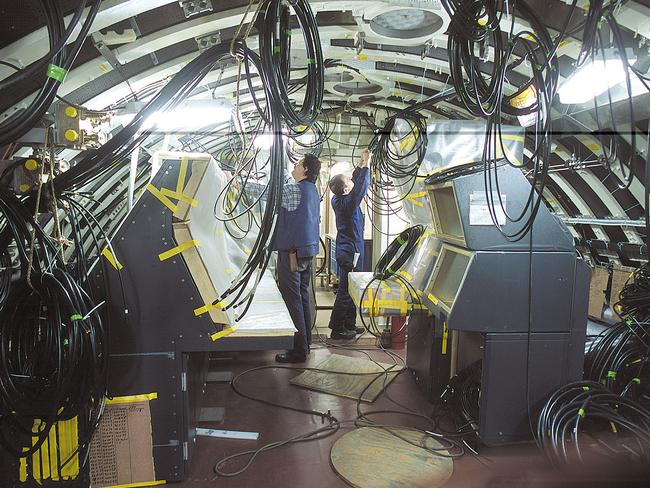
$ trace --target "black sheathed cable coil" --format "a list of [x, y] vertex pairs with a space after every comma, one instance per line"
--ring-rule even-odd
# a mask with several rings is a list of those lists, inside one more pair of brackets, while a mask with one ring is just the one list
[[374, 277], [381, 280], [388, 279], [396, 273], [410, 257], [415, 249], [420, 238], [424, 234], [425, 228], [423, 225], [418, 224], [403, 231], [391, 242], [378, 261], [374, 270]]

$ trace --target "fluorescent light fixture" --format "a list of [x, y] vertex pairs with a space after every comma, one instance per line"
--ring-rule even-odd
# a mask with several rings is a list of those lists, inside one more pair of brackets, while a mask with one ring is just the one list
[[[588, 61], [567, 78], [558, 91], [561, 104], [579, 104], [588, 102], [626, 79], [625, 69], [622, 61], [617, 53], [612, 53], [606, 50], [604, 58], [601, 56]], [[629, 64], [634, 62], [635, 58], [630, 50], [628, 57]]]
[[253, 142], [254, 147], [263, 150], [269, 150], [273, 143], [274, 138], [272, 134], [266, 133], [258, 134], [255, 138]]
[[329, 169], [329, 174], [330, 178], [331, 178], [340, 174], [347, 174], [351, 173], [352, 169], [352, 164], [348, 161], [343, 161], [337, 162]]
[[144, 128], [148, 129], [152, 129], [164, 132], [190, 132], [206, 126], [227, 122], [231, 118], [232, 106], [226, 99], [207, 99], [205, 100], [188, 100], [182, 103], [177, 107], [167, 111], [157, 112], [150, 117], [144, 124]]

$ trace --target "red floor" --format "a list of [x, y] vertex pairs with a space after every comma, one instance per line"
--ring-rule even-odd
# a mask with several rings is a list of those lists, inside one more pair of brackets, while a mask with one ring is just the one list
[[[175, 485], [179, 488], [220, 487], [257, 487], [261, 488], [314, 487], [342, 488], [349, 486], [330, 468], [329, 455], [331, 446], [339, 436], [348, 431], [349, 427], [342, 428], [332, 436], [319, 440], [292, 444], [267, 452], [261, 453], [247, 470], [235, 477], [214, 479], [213, 466], [218, 460], [235, 453], [285, 439], [321, 426], [320, 419], [308, 415], [268, 406], [240, 397], [225, 383], [208, 384], [204, 402], [204, 406], [222, 406], [226, 408], [225, 421], [220, 424], [208, 424], [203, 426], [231, 430], [254, 431], [261, 433], [258, 441], [219, 439], [200, 437], [195, 450], [190, 476], [183, 482]], [[480, 460], [468, 454], [454, 462], [454, 474], [444, 488], [501, 487], [523, 487], [632, 486], [624, 481], [603, 483], [603, 478], [589, 475], [571, 481], [549, 468], [532, 443], [503, 448], [486, 450]], [[331, 412], [340, 420], [356, 418], [356, 401], [307, 390], [290, 385], [288, 379], [299, 373], [289, 370], [264, 370], [244, 377], [239, 384], [243, 390], [253, 395], [299, 407]], [[424, 400], [409, 373], [405, 372], [397, 377], [388, 389], [389, 396], [412, 409], [427, 414], [431, 414], [431, 405]], [[253, 367], [272, 364], [274, 352], [259, 353], [240, 353], [236, 359], [215, 362], [213, 369], [231, 371], [235, 374]], [[399, 415], [384, 415], [372, 418], [380, 422], [423, 427], [411, 418]], [[312, 366], [323, 360], [331, 351], [316, 345], [307, 364]], [[373, 404], [364, 404], [364, 410], [377, 410], [396, 407], [383, 395]], [[371, 355], [378, 361], [389, 362], [383, 352], [375, 351]], [[242, 467], [244, 463], [236, 461], [228, 464], [227, 468], [234, 471]], [[341, 354], [361, 355], [357, 352], [336, 350]], [[396, 351], [403, 356], [404, 350]]]

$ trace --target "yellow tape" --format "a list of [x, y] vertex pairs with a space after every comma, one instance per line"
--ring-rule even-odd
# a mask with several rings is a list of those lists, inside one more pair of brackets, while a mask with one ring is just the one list
[[[21, 457], [19, 460], [19, 481], [24, 483], [27, 479], [27, 464], [26, 457]], [[28, 450], [28, 448], [23, 448], [23, 452]]]
[[425, 196], [426, 196], [427, 192], [425, 191], [421, 191], [419, 192], [412, 193], [410, 194], [406, 194], [402, 196], [404, 199], [408, 200], [417, 206], [422, 207], [425, 205], [417, 199], [419, 199]]
[[437, 306], [439, 303], [438, 299], [432, 294], [430, 292], [428, 295], [428, 299], [435, 305]]
[[198, 201], [191, 197], [177, 191], [173, 191], [162, 187], [160, 191], [162, 195], [187, 203], [193, 207], [198, 207]]
[[173, 212], [176, 212], [177, 206], [166, 196], [159, 190], [151, 184], [148, 184], [146, 189], [154, 195], [159, 201]]
[[447, 354], [448, 334], [449, 334], [448, 329], [446, 322], [447, 321], [443, 321], [443, 332], [442, 341], [441, 354], [445, 355]]
[[199, 316], [211, 310], [217, 309], [218, 310], [222, 310], [222, 305], [219, 303], [215, 304], [207, 304], [201, 307], [195, 309], [194, 312], [195, 316]]
[[219, 332], [212, 334], [211, 337], [212, 341], [215, 341], [219, 339], [229, 335], [235, 332], [238, 328], [238, 326], [233, 326], [226, 328]]
[[102, 252], [102, 254], [109, 262], [115, 269], [119, 270], [123, 269], [123, 265], [116, 260], [114, 256], [108, 248], [104, 248]]
[[116, 397], [107, 400], [106, 403], [113, 405], [117, 404], [134, 403], [144, 401], [151, 401], [158, 398], [156, 391], [151, 393], [126, 396]]
[[142, 482], [126, 484], [116, 485], [105, 487], [106, 488], [132, 488], [147, 487], [161, 485], [166, 484], [166, 480], [158, 480], [156, 481]]
[[[411, 281], [413, 280], [413, 276], [411, 274], [404, 270], [401, 270], [397, 273], [402, 276], [407, 279], [405, 280]], [[402, 285], [401, 288], [403, 288]]]
[[169, 250], [159, 254], [160, 261], [166, 260], [178, 254], [179, 254], [188, 249], [199, 246], [199, 240], [189, 240]]
[[[77, 416], [69, 420], [57, 422], [48, 433], [48, 438], [32, 456], [31, 468], [32, 470], [31, 477], [41, 485], [41, 481], [50, 479], [56, 481], [63, 479], [75, 479], [79, 474], [78, 443], [78, 433]], [[19, 479], [23, 482], [27, 482], [27, 458], [21, 458], [19, 465]], [[37, 434], [41, 432], [43, 424], [39, 419], [35, 419], [32, 428], [32, 432]], [[32, 440], [32, 447], [39, 440], [35, 436]], [[59, 466], [61, 466], [61, 477], [59, 477]], [[27, 447], [22, 449], [26, 451]]]
[[525, 138], [524, 136], [515, 135], [511, 134], [501, 134], [501, 139], [504, 140], [510, 140], [520, 142], [524, 142]]

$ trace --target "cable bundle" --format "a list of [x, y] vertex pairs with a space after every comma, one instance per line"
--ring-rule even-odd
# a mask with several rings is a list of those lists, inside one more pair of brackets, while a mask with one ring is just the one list
[[[550, 152], [550, 106], [557, 89], [558, 73], [557, 49], [572, 15], [568, 16], [560, 34], [553, 43], [547, 30], [524, 0], [515, 2], [512, 12], [507, 12], [511, 17], [510, 33], [503, 33], [500, 26], [508, 4], [491, 1], [455, 0], [443, 0], [443, 6], [451, 18], [448, 40], [448, 48], [452, 81], [462, 103], [472, 114], [487, 119], [483, 156], [485, 184], [491, 216], [494, 223], [509, 240], [521, 240], [530, 230], [542, 200], [541, 195], [546, 181], [548, 156]], [[504, 114], [510, 116], [521, 116], [535, 114], [534, 132], [535, 144], [530, 159], [533, 167], [531, 188], [526, 204], [518, 214], [509, 214], [502, 202], [493, 200], [494, 193], [500, 195], [497, 169], [499, 160], [503, 159], [512, 166], [524, 168], [510, 160], [504, 147], [501, 135], [501, 125]], [[506, 95], [504, 89], [506, 82], [522, 76], [512, 70], [526, 61], [530, 66], [530, 76], [510, 95]], [[506, 234], [497, 223], [496, 205], [501, 206], [508, 220], [513, 223], [519, 223], [517, 230]], [[514, 35], [515, 9], [531, 27]], [[517, 103], [518, 97], [529, 93], [527, 104]], [[571, 12], [576, 8], [574, 0]]]
[[650, 374], [648, 362], [650, 362], [650, 322], [639, 322], [630, 318], [604, 330], [589, 346], [585, 356], [585, 378], [597, 382], [602, 382], [610, 391], [636, 400], [650, 407]]
[[650, 412], [632, 400], [616, 395], [599, 383], [588, 381], [570, 383], [556, 391], [549, 399], [542, 410], [537, 424], [536, 441], [549, 460], [556, 466], [576, 462], [583, 462], [587, 460], [583, 450], [585, 434], [588, 434], [595, 439], [608, 455], [627, 458], [640, 463], [648, 463], [648, 455], [650, 447]]
[[621, 291], [619, 301], [615, 307], [621, 317], [634, 318], [638, 320], [644, 320], [650, 318], [650, 264], [646, 263], [638, 269], [634, 271]]
[[[10, 192], [0, 189], [0, 211], [4, 217], [5, 227], [3, 247], [7, 251], [11, 245], [15, 248], [17, 267], [17, 279], [6, 292], [0, 310], [0, 443], [15, 456], [26, 456], [38, 450], [57, 421], [78, 417], [81, 435], [80, 449], [87, 448], [102, 409], [107, 386], [108, 340], [102, 317], [101, 303], [97, 305], [91, 294], [85, 253], [77, 232], [73, 232], [75, 248], [72, 261], [64, 262], [64, 251], [55, 240], [49, 237], [26, 210], [26, 206]], [[31, 431], [37, 420], [40, 426], [35, 433]], [[71, 224], [78, 229], [80, 223], [73, 219]]]
[[455, 427], [454, 431], [444, 433], [463, 436], [474, 441], [478, 430], [479, 409], [482, 367], [482, 359], [470, 365], [452, 377], [441, 395], [437, 408], [438, 412], [435, 416], [436, 420], [436, 429], [444, 432], [440, 424], [444, 418], [450, 417]]
[[67, 50], [65, 46], [73, 31], [78, 27], [83, 12], [87, 4], [87, 0], [82, 0], [66, 29], [63, 14], [58, 0], [40, 0], [45, 15], [49, 38], [50, 49], [47, 54], [35, 62], [0, 81], [0, 94], [14, 86], [34, 77], [45, 77], [44, 82], [34, 99], [25, 110], [17, 112], [0, 123], [0, 147], [12, 142], [24, 135], [37, 124], [50, 106], [54, 99], [65, 74], [72, 66], [89, 32], [91, 26], [101, 6], [101, 0], [97, 0], [91, 8], [74, 42]]
[[[403, 231], [391, 242], [378, 261], [373, 273], [373, 277], [368, 283], [361, 294], [360, 303], [364, 303], [369, 291], [374, 282], [376, 285], [372, 301], [370, 305], [371, 310], [375, 309], [375, 302], [379, 293], [378, 292], [383, 282], [389, 278], [393, 278], [406, 288], [409, 296], [408, 302], [412, 304], [420, 303], [420, 299], [412, 284], [399, 275], [397, 273], [415, 251], [417, 244], [424, 233], [425, 227], [421, 225], [416, 225]], [[380, 337], [382, 333], [374, 318], [370, 313], [368, 325], [363, 315], [361, 305], [358, 310], [362, 322], [364, 326], [370, 333], [376, 337]], [[396, 334], [401, 333], [400, 329]]]

